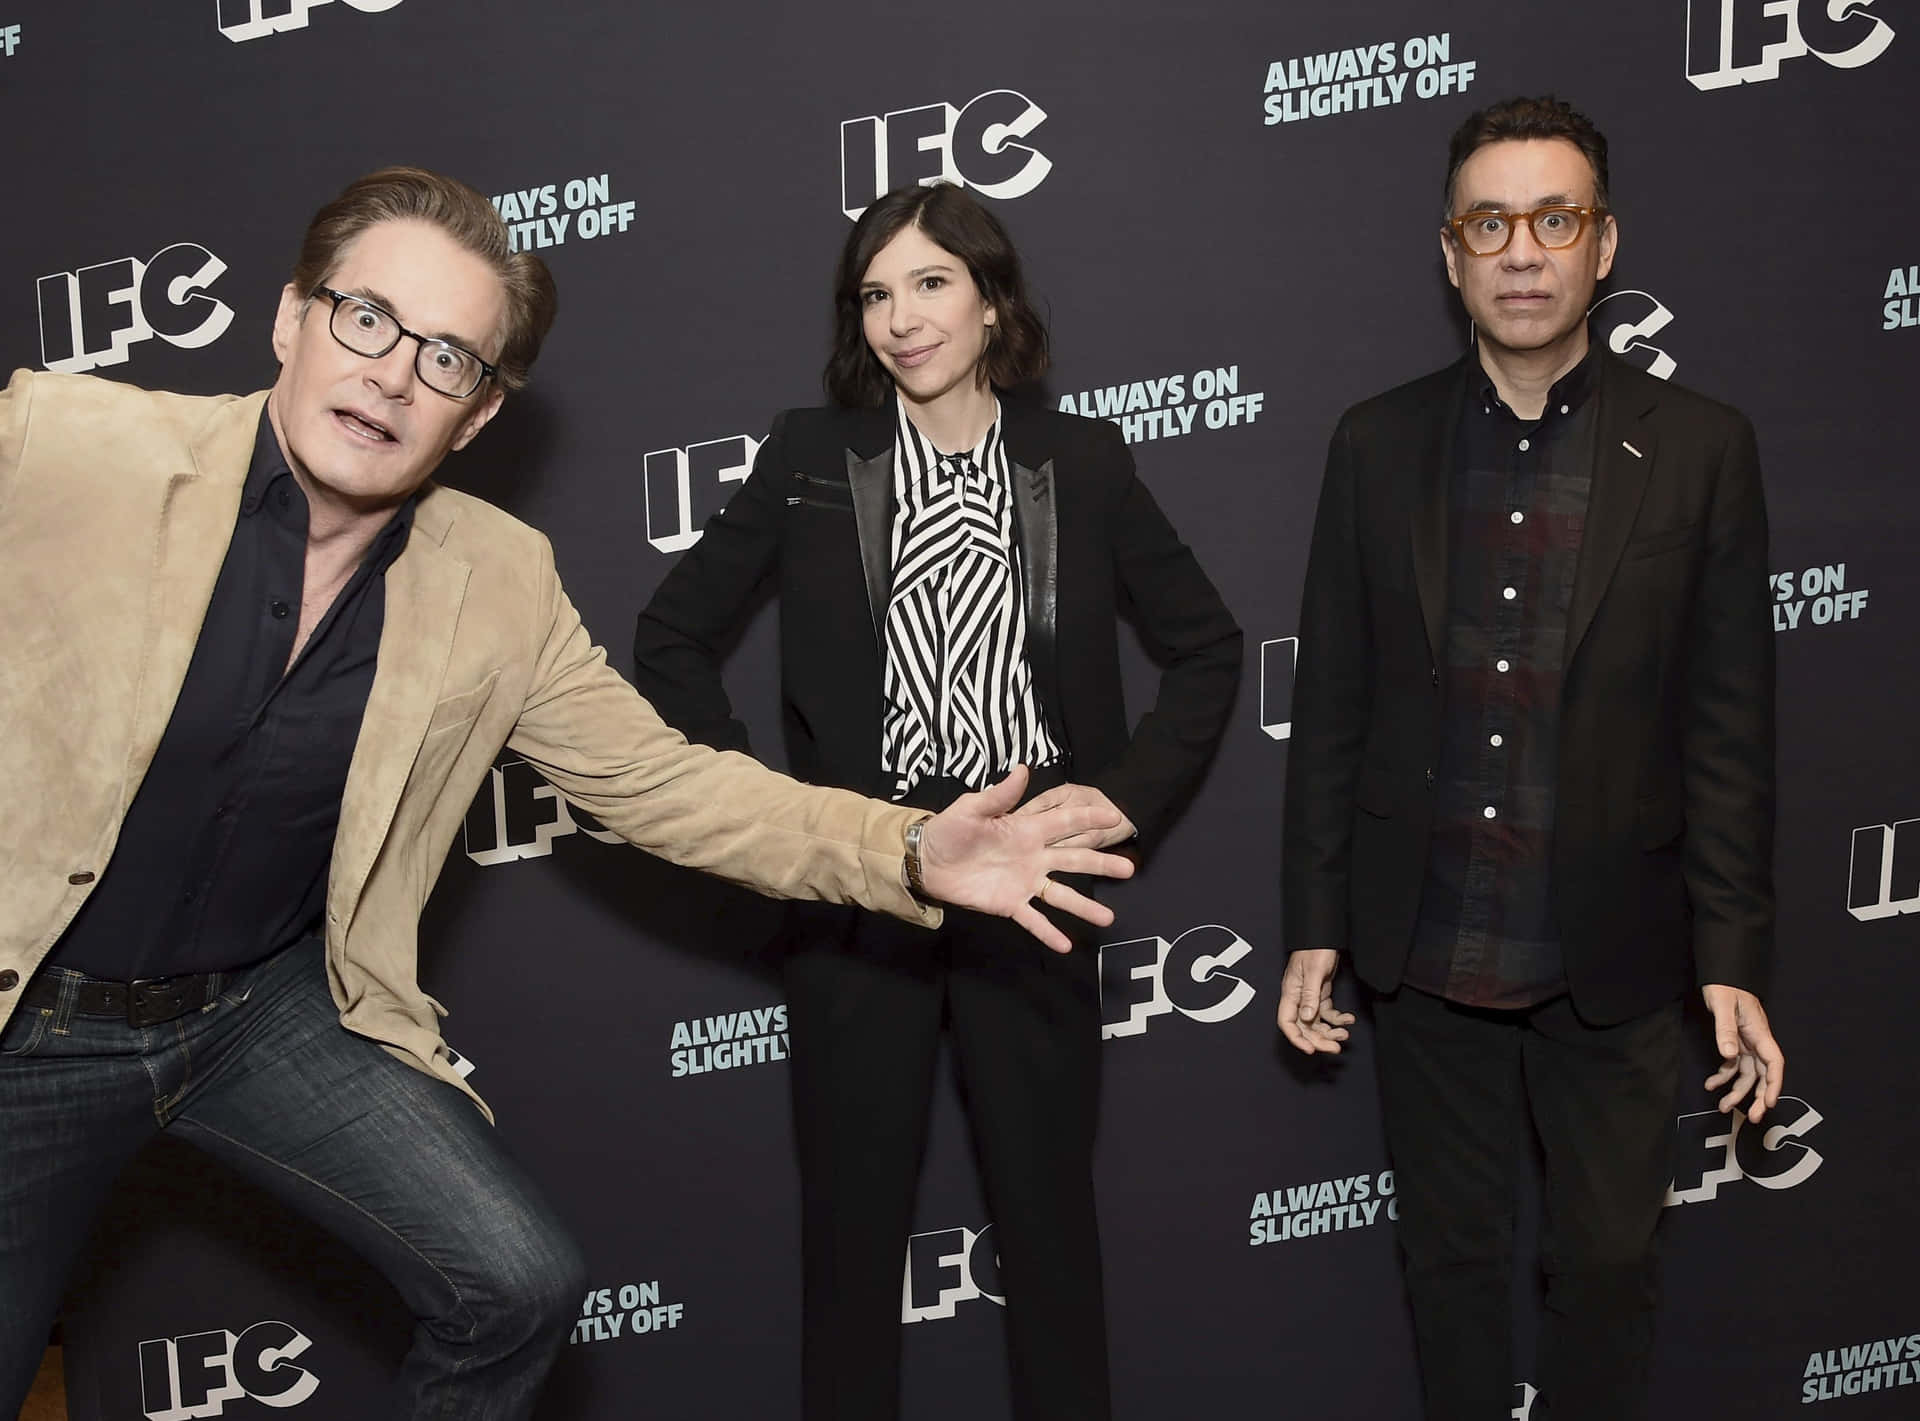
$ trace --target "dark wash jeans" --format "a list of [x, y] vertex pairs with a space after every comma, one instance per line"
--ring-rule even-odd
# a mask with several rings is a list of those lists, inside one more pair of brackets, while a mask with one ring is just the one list
[[217, 1001], [168, 1023], [144, 1029], [71, 1013], [75, 974], [57, 971], [64, 988], [57, 1008], [18, 1011], [0, 1036], [0, 1416], [13, 1416], [32, 1381], [74, 1260], [116, 1176], [141, 1145], [162, 1128], [221, 1159], [354, 1248], [390, 1280], [418, 1319], [390, 1416], [493, 1421], [526, 1416], [586, 1291], [580, 1254], [471, 1100], [342, 1028], [326, 983], [321, 944], [310, 939], [233, 976]]

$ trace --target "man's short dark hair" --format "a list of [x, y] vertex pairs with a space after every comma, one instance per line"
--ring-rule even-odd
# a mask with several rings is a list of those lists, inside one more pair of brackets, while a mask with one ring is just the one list
[[359, 177], [315, 214], [304, 236], [290, 282], [308, 299], [330, 280], [350, 244], [372, 226], [388, 221], [420, 221], [432, 225], [465, 250], [484, 260], [501, 279], [507, 307], [501, 350], [494, 361], [500, 388], [510, 392], [523, 387], [557, 312], [558, 299], [553, 279], [540, 257], [512, 250], [508, 228], [487, 197], [457, 179], [416, 167], [395, 166]]
[[877, 408], [893, 390], [892, 380], [865, 340], [860, 287], [871, 261], [899, 232], [912, 225], [964, 263], [984, 302], [996, 312], [983, 357], [987, 379], [996, 388], [1009, 389], [1036, 382], [1048, 367], [1048, 334], [1028, 295], [1017, 252], [999, 220], [964, 188], [944, 184], [904, 186], [885, 195], [864, 211], [843, 246], [835, 278], [832, 347], [822, 379], [828, 398], [839, 406]]
[[1606, 138], [1586, 116], [1553, 96], [1512, 98], [1474, 112], [1455, 131], [1450, 141], [1448, 170], [1443, 199], [1446, 214], [1451, 215], [1456, 177], [1462, 166], [1479, 149], [1493, 143], [1510, 140], [1563, 139], [1574, 144], [1588, 160], [1595, 178], [1594, 207], [1608, 208], [1608, 147]]

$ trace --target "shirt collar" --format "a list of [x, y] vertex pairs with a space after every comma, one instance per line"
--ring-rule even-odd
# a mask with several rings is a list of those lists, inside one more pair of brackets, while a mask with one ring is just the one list
[[[897, 442], [908, 455], [908, 465], [916, 477], [933, 468], [943, 456], [930, 440], [909, 417], [904, 401], [896, 397], [897, 417]], [[991, 477], [995, 467], [993, 457], [1001, 438], [1003, 413], [996, 395], [993, 420], [978, 442], [969, 450], [961, 451], [984, 476]]]
[[[1550, 387], [1542, 419], [1571, 415], [1577, 411], [1591, 394], [1597, 381], [1598, 349], [1590, 339], [1587, 351], [1580, 361]], [[1475, 379], [1470, 383], [1470, 397], [1484, 413], [1511, 412], [1500, 397], [1491, 377], [1475, 355], [1474, 360]]]
[[[308, 508], [306, 497], [294, 476], [267, 413], [263, 407], [249, 469], [242, 489], [241, 516], [250, 518], [264, 507], [278, 524], [304, 538], [307, 532]], [[376, 573], [383, 573], [401, 553], [410, 532], [419, 495], [417, 491], [400, 506], [370, 544], [365, 562]]]
[[267, 412], [263, 406], [248, 472], [243, 487], [241, 503], [242, 515], [251, 516], [262, 507], [276, 480], [282, 477], [291, 480], [291, 472]]

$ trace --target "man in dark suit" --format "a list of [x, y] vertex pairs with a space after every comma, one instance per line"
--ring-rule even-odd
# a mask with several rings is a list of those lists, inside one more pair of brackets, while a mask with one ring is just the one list
[[1441, 251], [1478, 337], [1461, 362], [1348, 410], [1333, 435], [1305, 581], [1285, 821], [1285, 929], [1290, 949], [1278, 1023], [1303, 1052], [1338, 1052], [1354, 1017], [1333, 1007], [1331, 979], [1344, 951], [1373, 999], [1385, 1131], [1401, 1189], [1400, 1233], [1429, 1417], [1493, 1421], [1511, 1408], [1510, 1303], [1514, 1172], [1530, 1119], [1545, 1153], [1547, 1299], [1535, 1416], [1621, 1421], [1643, 1415], [1655, 1296], [1654, 1235], [1670, 1173], [1684, 991], [1697, 981], [1712, 1016], [1721, 1065], [1705, 1084], [1757, 1122], [1779, 1096], [1784, 1062], [1760, 1002], [1772, 953], [1773, 675], [1765, 513], [1752, 427], [1734, 410], [1640, 373], [1589, 342], [1584, 315], [1617, 250], [1603, 136], [1563, 102], [1518, 98], [1472, 115], [1452, 138]]

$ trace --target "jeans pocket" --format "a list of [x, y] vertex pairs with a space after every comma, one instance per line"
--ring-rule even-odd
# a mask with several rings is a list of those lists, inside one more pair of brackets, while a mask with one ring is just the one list
[[237, 1008], [246, 1004], [254, 989], [254, 984], [250, 983], [230, 989], [219, 994], [218, 1003]]
[[51, 1009], [42, 1008], [16, 1011], [0, 1034], [0, 1058], [29, 1055], [37, 1049], [45, 1038], [53, 1013]]

